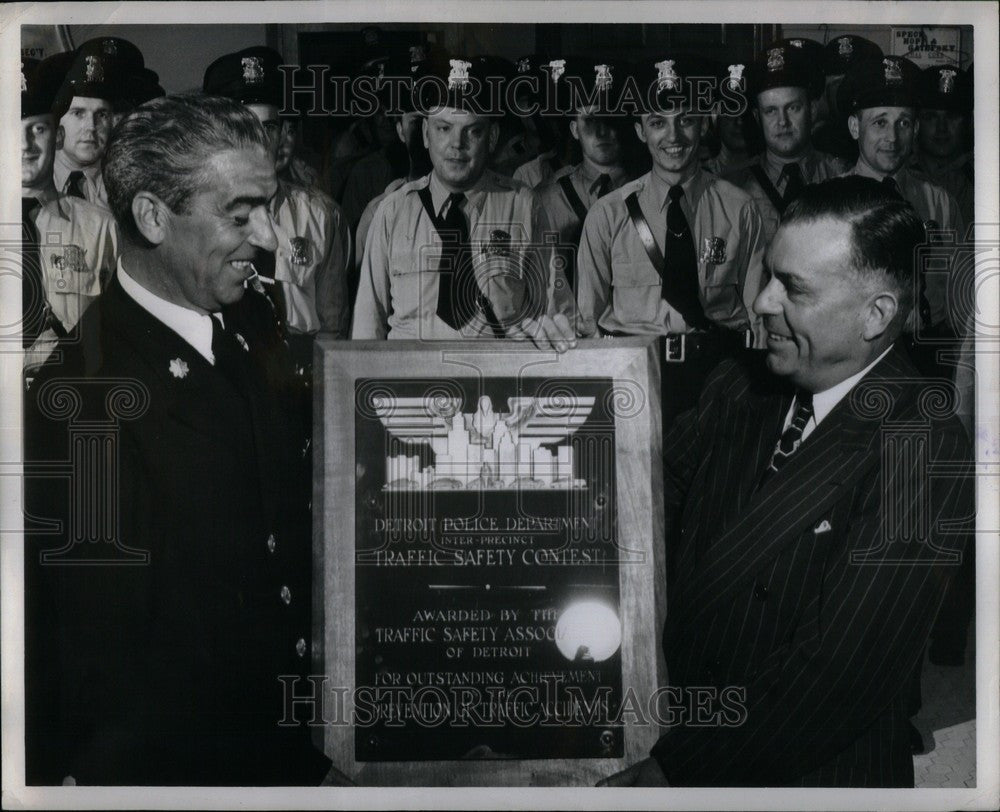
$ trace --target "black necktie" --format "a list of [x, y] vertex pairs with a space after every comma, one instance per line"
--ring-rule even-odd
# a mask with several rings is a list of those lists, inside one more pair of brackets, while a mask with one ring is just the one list
[[243, 377], [242, 369], [244, 361], [239, 355], [245, 351], [240, 348], [235, 340], [214, 315], [209, 315], [212, 326], [212, 350], [215, 360], [215, 367], [217, 368], [233, 381], [241, 381]]
[[47, 301], [45, 293], [44, 277], [41, 266], [40, 245], [40, 235], [34, 220], [41, 203], [35, 198], [22, 198], [22, 343], [24, 348], [30, 347], [45, 327], [47, 319]]
[[780, 470], [790, 456], [795, 453], [802, 441], [803, 433], [808, 422], [814, 413], [812, 394], [799, 391], [796, 397], [797, 406], [790, 423], [784, 431], [775, 447], [768, 465], [761, 480], [761, 484]]
[[469, 248], [469, 230], [461, 207], [466, 198], [463, 193], [451, 193], [448, 199], [447, 212], [440, 221], [439, 233], [442, 239], [442, 252], [439, 270], [439, 287], [436, 314], [455, 331], [468, 322], [474, 311], [476, 285], [469, 285], [472, 269]]
[[84, 191], [85, 185], [85, 177], [83, 172], [79, 170], [70, 171], [65, 188], [66, 194], [83, 199], [85, 199], [85, 195]]
[[688, 222], [681, 206], [681, 200], [684, 195], [683, 187], [678, 184], [671, 187], [668, 193], [669, 199], [666, 216], [666, 231], [664, 257], [664, 274], [662, 282], [663, 298], [669, 302], [673, 301], [668, 291], [676, 291], [680, 299], [688, 302], [692, 310], [693, 321], [686, 318], [693, 327], [701, 328], [709, 325], [701, 307], [699, 296], [698, 264], [694, 241]]
[[610, 175], [606, 173], [602, 173], [592, 188], [593, 192], [596, 188], [596, 196], [599, 199], [608, 193], [611, 187], [611, 180]]
[[785, 179], [785, 188], [782, 200], [786, 206], [796, 199], [801, 192], [805, 184], [803, 178], [800, 167], [797, 163], [793, 162], [785, 165], [782, 171], [782, 175]]
[[882, 185], [889, 191], [902, 199], [902, 196], [896, 181], [892, 176], [886, 175], [882, 181]]

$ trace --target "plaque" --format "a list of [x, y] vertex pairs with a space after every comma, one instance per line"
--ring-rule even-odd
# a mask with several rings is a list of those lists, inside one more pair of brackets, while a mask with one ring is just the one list
[[322, 675], [322, 743], [337, 767], [360, 784], [512, 784], [587, 785], [646, 754], [661, 731], [651, 718], [636, 726], [634, 708], [650, 702], [663, 675], [658, 659], [663, 600], [662, 507], [659, 462], [659, 413], [653, 345], [638, 339], [620, 342], [591, 341], [560, 357], [528, 349], [485, 352], [480, 345], [450, 344], [444, 349], [416, 343], [319, 343], [323, 385], [318, 389], [315, 509], [315, 674]]

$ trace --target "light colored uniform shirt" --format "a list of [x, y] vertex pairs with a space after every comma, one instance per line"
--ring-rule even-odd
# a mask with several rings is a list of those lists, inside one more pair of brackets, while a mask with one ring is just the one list
[[347, 275], [351, 249], [351, 236], [346, 219], [340, 207], [327, 195], [280, 181], [278, 191], [272, 203], [271, 214], [278, 243], [275, 261], [275, 279], [281, 283], [286, 302], [286, 318], [289, 329], [294, 333], [311, 334], [321, 330], [332, 332], [336, 337], [345, 337], [348, 328]]
[[549, 150], [539, 155], [516, 168], [513, 173], [512, 178], [531, 188], [536, 188], [560, 169], [555, 160], [555, 150]]
[[[563, 267], [575, 274], [575, 259], [583, 224], [561, 184], [561, 178], [568, 177], [580, 201], [588, 212], [598, 198], [601, 173], [592, 171], [585, 162], [572, 167], [565, 167], [540, 184], [535, 190], [550, 227], [559, 235], [555, 253], [562, 259]], [[627, 179], [623, 169], [619, 168], [609, 173], [610, 182], [609, 191], [620, 188]]]
[[734, 172], [746, 166], [752, 159], [745, 155], [736, 156], [727, 148], [725, 144], [721, 144], [719, 153], [714, 157], [702, 162], [702, 168], [719, 177], [724, 177], [729, 173]]
[[[650, 172], [601, 198], [591, 209], [584, 224], [578, 255], [576, 280], [581, 336], [595, 335], [599, 327], [605, 331], [639, 335], [677, 334], [691, 332], [693, 328], [662, 297], [662, 280], [648, 256], [626, 208], [625, 199], [636, 191], [640, 208], [661, 251], [664, 251], [669, 184]], [[699, 169], [683, 186], [685, 193], [681, 204], [695, 241], [702, 308], [711, 321], [734, 330], [753, 329], [755, 346], [763, 346], [766, 336], [761, 319], [753, 313], [752, 304], [762, 287], [764, 247], [760, 214], [750, 197], [740, 189]]]
[[975, 203], [973, 163], [971, 154], [965, 153], [944, 166], [933, 170], [918, 157], [913, 160], [909, 168], [933, 183], [941, 187], [953, 196], [957, 203], [964, 223], [968, 225], [974, 222], [974, 209]]
[[[109, 206], [101, 168], [100, 160], [93, 165], [79, 170], [83, 172], [84, 178], [83, 191], [85, 201], [109, 211]], [[53, 179], [57, 190], [62, 194], [69, 196], [69, 174], [77, 169], [70, 164], [62, 150], [56, 150], [53, 166]]]
[[398, 178], [391, 181], [382, 193], [370, 201], [362, 214], [356, 231], [355, 246], [355, 266], [360, 269], [367, 240], [367, 236], [376, 211], [383, 199], [393, 192], [405, 185], [407, 181], [405, 178]]
[[[749, 164], [738, 170], [726, 175], [725, 179], [738, 186], [750, 195], [761, 214], [763, 222], [765, 244], [770, 244], [777, 230], [781, 215], [749, 167], [759, 165], [778, 193], [783, 197], [787, 186], [787, 176], [783, 175], [785, 165], [792, 161], [783, 161], [767, 152], [753, 158]], [[816, 183], [842, 175], [849, 167], [845, 162], [834, 156], [815, 150], [811, 150], [796, 162], [799, 166], [804, 184]]]
[[[956, 244], [965, 239], [965, 226], [956, 201], [948, 192], [916, 173], [904, 167], [898, 170], [894, 177], [902, 197], [914, 207], [918, 216], [930, 231], [953, 231]], [[931, 313], [931, 324], [936, 326], [948, 319], [948, 275], [940, 272], [928, 272], [925, 277], [927, 298]], [[847, 174], [871, 177], [881, 182], [885, 176], [873, 173], [859, 161]], [[957, 328], [962, 325], [952, 325]]]
[[[420, 199], [419, 190], [429, 188], [436, 218], [445, 216], [449, 193], [432, 171], [428, 176], [408, 183], [385, 198], [378, 207], [367, 236], [352, 330], [353, 339], [456, 339], [494, 336], [484, 319], [474, 319], [457, 331], [437, 316], [442, 241]], [[550, 230], [533, 191], [488, 169], [472, 189], [467, 191], [463, 211], [467, 224], [479, 289], [485, 289], [494, 305], [512, 303], [494, 298], [523, 294], [524, 290], [544, 291], [541, 307], [548, 314], [562, 313], [573, 319], [575, 308], [564, 274], [553, 268], [551, 249], [536, 237]]]
[[76, 325], [84, 311], [106, 287], [115, 270], [119, 249], [117, 229], [110, 212], [76, 197], [58, 197], [40, 206], [35, 216], [35, 225], [39, 233], [41, 265], [44, 273], [48, 301], [53, 313], [68, 332]]

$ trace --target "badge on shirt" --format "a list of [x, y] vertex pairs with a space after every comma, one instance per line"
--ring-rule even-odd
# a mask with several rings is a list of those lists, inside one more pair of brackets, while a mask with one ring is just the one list
[[306, 265], [310, 264], [312, 257], [311, 242], [305, 237], [293, 237], [290, 241], [291, 253], [290, 262], [294, 265]]
[[725, 262], [727, 257], [726, 252], [726, 241], [722, 237], [704, 237], [701, 261], [708, 264], [720, 264]]
[[62, 254], [53, 253], [51, 256], [51, 265], [60, 272], [67, 271], [81, 273], [87, 269], [84, 261], [85, 253], [81, 247], [70, 244], [63, 247]]
[[488, 256], [505, 256], [510, 254], [511, 234], [501, 229], [490, 230], [489, 241], [482, 251], [482, 253]]

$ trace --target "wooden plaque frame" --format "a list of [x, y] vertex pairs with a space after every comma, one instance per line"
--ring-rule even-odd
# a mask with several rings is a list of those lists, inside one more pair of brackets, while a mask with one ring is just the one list
[[619, 567], [620, 611], [622, 626], [622, 685], [645, 703], [667, 680], [659, 641], [665, 612], [664, 530], [661, 452], [660, 376], [654, 340], [642, 338], [579, 341], [578, 347], [560, 355], [509, 342], [343, 342], [320, 336], [316, 345], [314, 419], [313, 561], [314, 565], [312, 671], [343, 694], [340, 724], [327, 723], [337, 715], [324, 712], [325, 722], [315, 737], [335, 766], [361, 786], [592, 786], [596, 781], [646, 757], [661, 731], [651, 718], [649, 725], [625, 726], [624, 758], [466, 760], [387, 762], [358, 761], [355, 757], [355, 728], [342, 720], [352, 718], [355, 677], [355, 383], [360, 377], [389, 379], [451, 377], [473, 370], [484, 378], [610, 378], [614, 385], [637, 386], [645, 396], [641, 403], [633, 403], [627, 417], [615, 416], [617, 539], [627, 539], [629, 549], [641, 551], [645, 564]]

